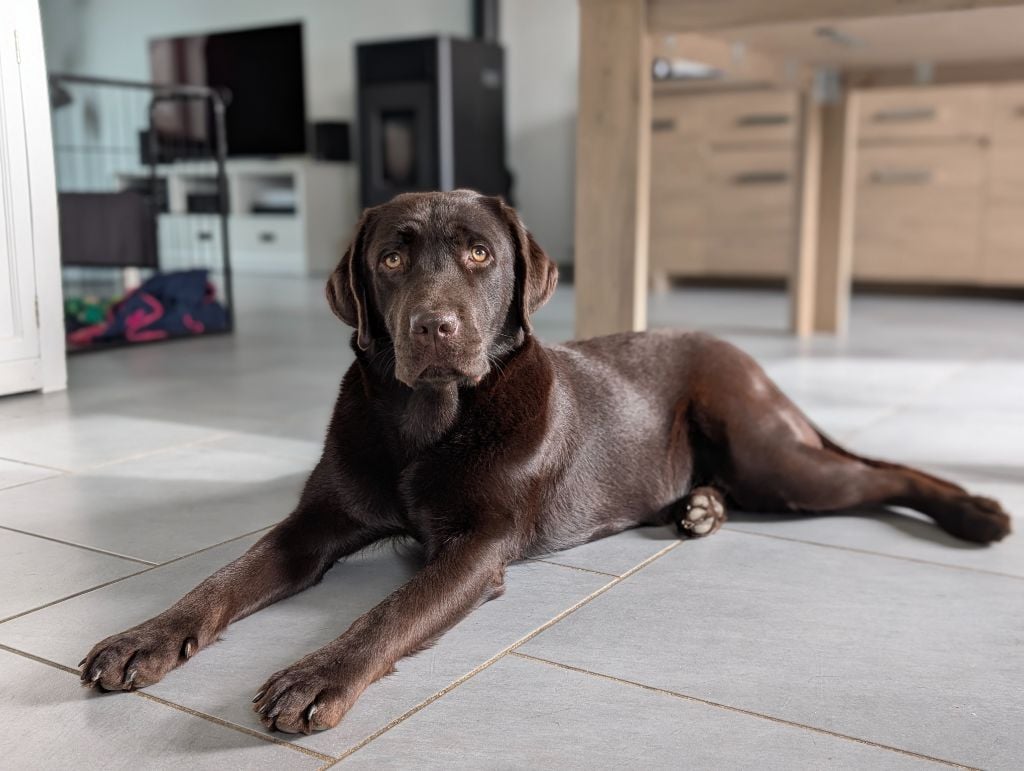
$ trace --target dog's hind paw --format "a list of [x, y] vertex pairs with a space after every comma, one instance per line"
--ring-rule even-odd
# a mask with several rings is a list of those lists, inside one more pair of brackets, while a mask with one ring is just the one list
[[1012, 518], [1005, 512], [997, 501], [984, 497], [967, 495], [953, 501], [952, 512], [936, 521], [948, 532], [959, 538], [977, 543], [989, 543], [1001, 540], [1012, 532]]
[[724, 499], [719, 491], [711, 487], [697, 487], [679, 502], [677, 511], [676, 522], [680, 534], [687, 538], [704, 537], [717, 531], [726, 520], [726, 513]]

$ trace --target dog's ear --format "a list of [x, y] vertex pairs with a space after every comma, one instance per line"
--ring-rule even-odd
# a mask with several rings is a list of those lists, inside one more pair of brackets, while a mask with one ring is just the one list
[[326, 291], [327, 300], [334, 314], [345, 323], [357, 330], [357, 344], [362, 351], [368, 349], [371, 342], [364, 276], [364, 251], [371, 219], [371, 210], [366, 210], [359, 220], [351, 243], [327, 282]]
[[517, 212], [499, 199], [495, 199], [500, 208], [501, 214], [508, 226], [516, 252], [515, 277], [516, 277], [515, 302], [519, 311], [521, 325], [527, 335], [532, 333], [530, 316], [548, 300], [556, 287], [558, 276], [558, 267], [546, 254], [526, 228]]

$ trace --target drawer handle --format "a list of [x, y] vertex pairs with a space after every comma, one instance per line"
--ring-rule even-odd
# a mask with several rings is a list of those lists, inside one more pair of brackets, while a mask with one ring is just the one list
[[268, 231], [264, 231], [259, 234], [259, 241], [263, 243], [273, 243], [276, 239], [276, 234]]
[[932, 174], [931, 170], [909, 169], [897, 169], [893, 170], [887, 170], [873, 171], [870, 176], [870, 183], [884, 185], [922, 185], [930, 183], [932, 179]]
[[784, 171], [757, 171], [737, 174], [732, 180], [733, 184], [738, 185], [767, 185], [782, 184], [786, 182], [790, 179], [789, 173]]
[[789, 124], [793, 118], [790, 115], [782, 113], [765, 113], [761, 114], [751, 114], [740, 116], [735, 120], [738, 127], [755, 127], [776, 126]]
[[1020, 118], [1024, 118], [1024, 105], [1019, 105], [1013, 112], [1013, 116]]
[[936, 116], [936, 109], [933, 107], [913, 107], [909, 108], [897, 108], [879, 111], [873, 114], [872, 119], [875, 123], [888, 123], [922, 121], [933, 120]]
[[676, 123], [675, 119], [669, 118], [659, 118], [652, 121], [652, 131], [656, 132], [667, 131], [673, 131], [676, 127]]
[[203, 230], [201, 231], [197, 231], [196, 236], [197, 240], [202, 241], [209, 241], [213, 240], [214, 235], [212, 231]]

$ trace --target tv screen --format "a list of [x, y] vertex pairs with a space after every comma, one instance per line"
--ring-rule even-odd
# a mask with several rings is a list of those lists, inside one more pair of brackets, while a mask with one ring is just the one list
[[[226, 122], [228, 154], [232, 156], [256, 156], [298, 154], [306, 152], [306, 126], [301, 23], [256, 29], [152, 40], [149, 49], [152, 79], [155, 83], [211, 86], [223, 92], [228, 103]], [[212, 154], [212, 119], [205, 104], [192, 101], [160, 103], [154, 110], [154, 125], [163, 156]]]

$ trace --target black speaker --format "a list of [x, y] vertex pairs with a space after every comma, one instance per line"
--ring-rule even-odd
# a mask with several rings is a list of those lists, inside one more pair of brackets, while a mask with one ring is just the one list
[[343, 122], [324, 121], [313, 123], [313, 154], [316, 159], [334, 161], [351, 161], [350, 132], [349, 123]]

